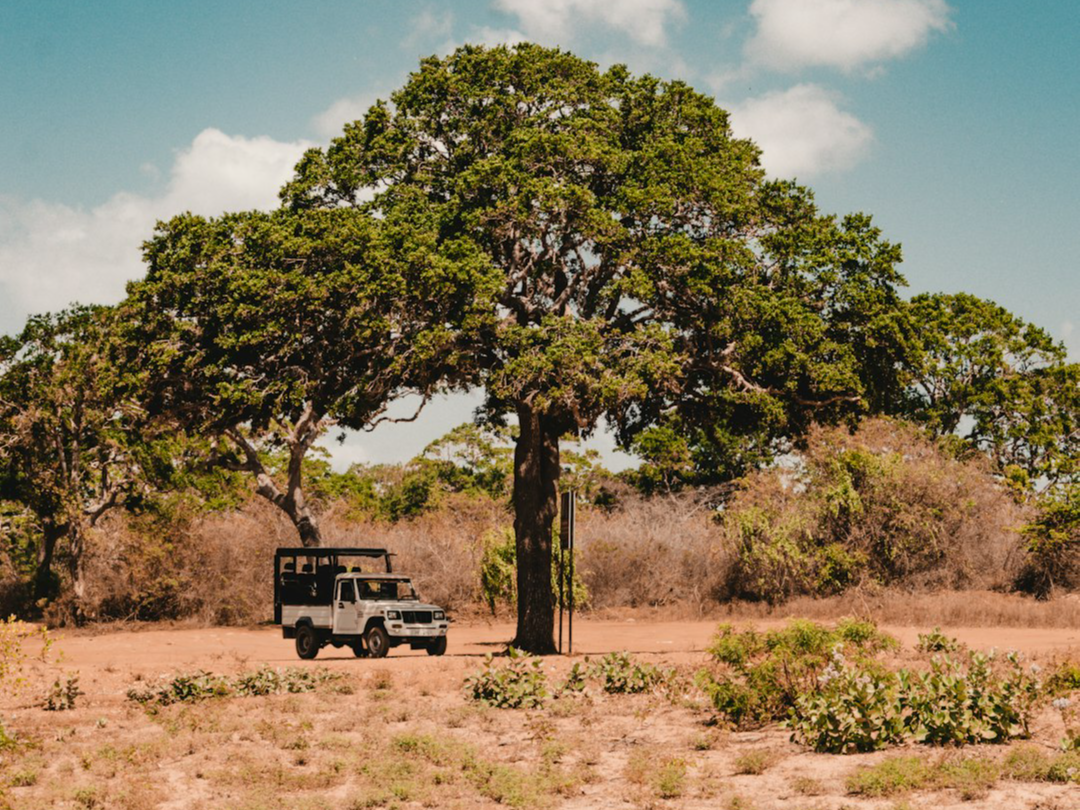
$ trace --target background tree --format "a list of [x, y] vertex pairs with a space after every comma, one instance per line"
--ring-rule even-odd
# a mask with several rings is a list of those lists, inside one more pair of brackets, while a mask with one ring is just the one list
[[900, 253], [860, 214], [839, 220], [818, 214], [809, 191], [789, 182], [765, 182], [756, 145], [732, 136], [726, 112], [685, 84], [632, 76], [620, 65], [602, 73], [594, 64], [555, 50], [520, 44], [513, 49], [465, 47], [444, 59], [428, 58], [389, 104], [377, 103], [325, 150], [309, 150], [282, 195], [291, 211], [360, 209], [391, 223], [420, 220], [431, 223], [441, 245], [468, 243], [484, 254], [498, 283], [489, 314], [457, 332], [462, 364], [450, 378], [485, 389], [484, 416], [494, 423], [517, 417], [513, 497], [519, 602], [515, 645], [539, 654], [554, 650], [550, 571], [552, 524], [556, 515], [561, 436], [590, 433], [605, 416], [625, 446], [644, 428], [675, 415], [688, 427], [708, 429], [728, 446], [798, 435], [815, 419], [833, 419], [875, 407], [897, 391], [896, 367], [904, 336], [896, 291]]
[[214, 220], [184, 214], [160, 226], [144, 251], [148, 269], [145, 279], [131, 286], [123, 308], [125, 363], [138, 377], [137, 386], [151, 415], [215, 442], [212, 462], [252, 474], [258, 494], [282, 510], [294, 524], [303, 545], [319, 545], [322, 533], [303, 487], [304, 457], [332, 424], [361, 429], [378, 423], [393, 398], [413, 391], [426, 399], [457, 361], [445, 322], [466, 323], [476, 287], [468, 280], [475, 262], [451, 244], [430, 250], [420, 226], [384, 227], [358, 211], [289, 212], [232, 214]]
[[60, 541], [64, 540], [76, 614], [80, 611], [85, 585], [82, 566], [87, 533], [108, 511], [141, 492], [141, 481], [163, 461], [155, 456], [143, 413], [135, 402], [119, 395], [120, 381], [108, 359], [108, 344], [113, 311], [104, 307], [74, 307], [61, 313], [32, 317], [20, 335], [0, 339], [0, 493], [0, 498], [21, 503], [35, 516], [41, 536], [33, 593], [35, 601], [54, 595], [53, 566]]
[[912, 321], [918, 324], [922, 352], [913, 366], [912, 384], [903, 411], [905, 415], [925, 425], [935, 436], [957, 436], [966, 447], [989, 455], [1000, 471], [1023, 486], [1043, 488], [1074, 479], [1080, 470], [1080, 365], [1067, 363], [1065, 348], [1042, 329], [1024, 321], [993, 302], [961, 293], [917, 295], [911, 301]]

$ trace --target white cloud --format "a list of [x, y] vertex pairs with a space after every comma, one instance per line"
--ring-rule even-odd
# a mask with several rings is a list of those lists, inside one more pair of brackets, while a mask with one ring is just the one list
[[564, 42], [585, 31], [592, 25], [600, 24], [628, 35], [638, 43], [650, 46], [662, 46], [666, 39], [666, 27], [669, 21], [683, 18], [685, 13], [680, 0], [595, 0], [495, 0], [496, 7], [519, 18], [521, 30], [530, 37], [538, 40]]
[[0, 332], [15, 332], [29, 313], [60, 309], [75, 301], [86, 303], [111, 303], [121, 299], [126, 281], [142, 276], [141, 243], [151, 236], [155, 221], [189, 210], [196, 214], [215, 215], [230, 210], [265, 209], [277, 207], [277, 190], [290, 178], [296, 161], [310, 144], [305, 142], [283, 143], [267, 137], [245, 138], [206, 128], [189, 146], [178, 152], [164, 192], [156, 197], [119, 192], [100, 205], [87, 209], [38, 200], [28, 202], [0, 198]]
[[441, 13], [429, 8], [424, 10], [413, 19], [410, 32], [402, 42], [403, 47], [410, 49], [421, 47], [435, 40], [446, 40], [450, 38], [453, 26], [453, 14], [449, 9]]
[[866, 155], [873, 140], [872, 129], [852, 115], [838, 108], [834, 95], [816, 85], [801, 84], [784, 91], [778, 91], [731, 106], [731, 126], [736, 135], [753, 139], [761, 148], [764, 166], [772, 177], [806, 177], [832, 171], [841, 171], [852, 167]]
[[316, 131], [325, 138], [332, 138], [341, 134], [345, 124], [361, 119], [375, 102], [378, 97], [372, 94], [362, 94], [337, 100], [329, 107], [313, 119], [312, 123]]
[[945, 0], [752, 0], [750, 12], [757, 22], [757, 30], [745, 47], [751, 61], [779, 69], [795, 69], [805, 66], [829, 66], [849, 70], [901, 56], [923, 45], [932, 33], [948, 30], [950, 10]]

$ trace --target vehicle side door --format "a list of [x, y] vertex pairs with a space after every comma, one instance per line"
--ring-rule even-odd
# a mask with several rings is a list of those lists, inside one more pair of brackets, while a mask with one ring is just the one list
[[356, 634], [360, 632], [358, 617], [358, 605], [353, 579], [341, 579], [335, 583], [335, 598], [333, 604], [334, 611], [333, 618], [333, 633], [344, 635]]

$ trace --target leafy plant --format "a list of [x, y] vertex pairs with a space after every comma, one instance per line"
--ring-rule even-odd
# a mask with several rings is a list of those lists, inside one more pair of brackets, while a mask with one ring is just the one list
[[935, 657], [928, 672], [912, 673], [902, 670], [898, 674], [902, 706], [907, 712], [906, 723], [913, 740], [930, 744], [968, 744], [984, 742], [1001, 743], [1019, 737], [1028, 738], [1030, 719], [1039, 697], [1040, 685], [1035, 675], [1024, 670], [1016, 653], [1008, 653], [1000, 674], [994, 671], [994, 654], [970, 653], [966, 663], [944, 656]]
[[652, 664], [636, 662], [628, 652], [613, 652], [606, 655], [592, 667], [591, 672], [599, 680], [604, 691], [611, 694], [634, 694], [648, 691], [664, 681], [665, 677], [664, 672]]
[[918, 634], [917, 650], [927, 653], [935, 653], [939, 652], [950, 653], [957, 652], [960, 648], [960, 643], [957, 639], [945, 635], [941, 632], [939, 627], [935, 627], [931, 632], [923, 634]]
[[[482, 556], [480, 563], [480, 583], [481, 595], [494, 615], [498, 603], [504, 603], [510, 606], [516, 605], [517, 599], [516, 567], [517, 561], [515, 536], [511, 528], [490, 531], [484, 535]], [[569, 552], [567, 554], [563, 576], [563, 592], [568, 603], [570, 599], [570, 588], [573, 588], [573, 602], [576, 607], [587, 607], [589, 599], [589, 594], [582, 578], [580, 567], [575, 563], [572, 584], [569, 571]], [[552, 552], [552, 593], [559, 594], [559, 572], [557, 551]]]
[[48, 711], [74, 710], [77, 698], [85, 694], [78, 685], [79, 678], [77, 673], [66, 675], [62, 683], [59, 676], [51, 686], [44, 700], [43, 708]]
[[830, 664], [838, 647], [864, 658], [878, 651], [896, 646], [897, 641], [879, 631], [871, 622], [844, 620], [832, 628], [805, 620], [792, 620], [786, 627], [763, 634], [753, 630], [736, 631], [731, 625], [722, 625], [708, 650], [719, 666], [712, 670], [701, 670], [695, 679], [721, 715], [734, 725], [745, 726], [786, 719], [797, 707], [798, 696], [820, 692], [820, 676]]
[[898, 698], [897, 679], [890, 674], [883, 674], [871, 668], [847, 664], [838, 645], [834, 650], [832, 661], [819, 677], [819, 689], [798, 695], [790, 723], [795, 738], [821, 752], [836, 753], [866, 752], [882, 749], [903, 740], [904, 723]]
[[466, 685], [469, 695], [472, 699], [497, 708], [534, 708], [542, 706], [547, 696], [547, 683], [541, 659], [534, 657], [510, 647], [504, 664], [496, 665], [493, 655], [486, 656], [482, 670], [466, 679]]
[[40, 660], [45, 661], [55, 641], [44, 626], [37, 627], [19, 620], [13, 615], [5, 619], [0, 619], [0, 690], [18, 692], [26, 685], [26, 679], [22, 672], [27, 657], [22, 645], [29, 639], [36, 638], [42, 642], [42, 649], [39, 655]]
[[191, 703], [213, 698], [262, 696], [284, 692], [290, 693], [311, 692], [324, 683], [340, 680], [341, 675], [321, 668], [310, 670], [293, 667], [277, 670], [265, 666], [260, 669], [240, 674], [233, 679], [199, 670], [193, 673], [182, 673], [166, 679], [156, 685], [148, 684], [142, 688], [134, 687], [127, 691], [128, 699], [144, 705], [166, 706], [177, 703]]

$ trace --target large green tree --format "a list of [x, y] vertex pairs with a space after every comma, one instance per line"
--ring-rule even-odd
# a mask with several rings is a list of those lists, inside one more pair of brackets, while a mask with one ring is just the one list
[[379, 422], [392, 398], [413, 392], [425, 399], [458, 363], [446, 323], [466, 324], [479, 286], [472, 280], [477, 261], [453, 245], [435, 245], [421, 224], [390, 227], [352, 209], [304, 212], [243, 213], [208, 219], [185, 214], [161, 225], [144, 249], [147, 277], [131, 286], [121, 311], [123, 362], [146, 409], [157, 420], [213, 441], [212, 462], [251, 474], [258, 494], [282, 510], [293, 523], [303, 545], [319, 545], [322, 533], [303, 486], [303, 462], [312, 445], [334, 425], [361, 429]]
[[21, 503], [34, 515], [41, 536], [33, 595], [37, 599], [53, 596], [53, 565], [62, 541], [77, 615], [81, 612], [86, 583], [83, 568], [87, 532], [109, 511], [133, 496], [140, 496], [147, 477], [160, 467], [143, 412], [135, 401], [122, 395], [122, 384], [109, 360], [108, 348], [114, 312], [106, 307], [74, 307], [61, 313], [32, 317], [19, 335], [0, 339], [0, 498]]
[[518, 570], [517, 646], [540, 654], [554, 650], [550, 560], [560, 467], [560, 438], [569, 433], [587, 435], [605, 418], [626, 445], [645, 427], [677, 417], [683, 425], [704, 427], [729, 448], [800, 434], [814, 419], [833, 419], [875, 407], [897, 391], [896, 369], [905, 336], [897, 298], [899, 248], [883, 240], [866, 215], [836, 218], [819, 214], [808, 190], [789, 182], [766, 182], [755, 144], [732, 136], [727, 113], [683, 83], [633, 76], [621, 65], [602, 72], [594, 64], [557, 50], [522, 44], [513, 48], [464, 47], [446, 58], [427, 58], [388, 104], [378, 103], [324, 150], [309, 150], [282, 195], [287, 208], [297, 212], [353, 208], [390, 223], [420, 220], [431, 225], [439, 244], [469, 244], [486, 256], [497, 288], [487, 316], [457, 330], [461, 364], [453, 373], [459, 383], [483, 386], [486, 417], [495, 422], [516, 417], [513, 501]]

